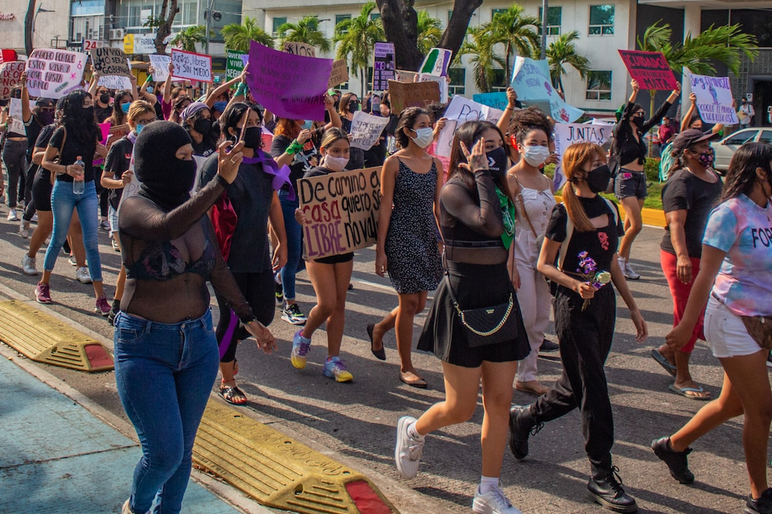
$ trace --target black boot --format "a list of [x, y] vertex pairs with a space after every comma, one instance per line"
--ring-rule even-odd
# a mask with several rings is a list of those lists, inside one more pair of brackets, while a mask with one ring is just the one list
[[529, 435], [536, 435], [543, 426], [543, 423], [537, 423], [530, 413], [530, 406], [513, 406], [510, 410], [510, 416], [509, 425], [510, 433], [509, 446], [515, 458], [519, 461], [525, 459], [529, 452], [528, 443]]
[[587, 486], [588, 490], [588, 496], [591, 500], [612, 511], [623, 513], [630, 513], [637, 512], [638, 508], [635, 499], [626, 494], [622, 486], [622, 481], [618, 474], [618, 468], [615, 466], [607, 470], [599, 470], [593, 473], [593, 477], [589, 481]]
[[689, 448], [682, 452], [675, 451], [670, 445], [670, 441], [668, 436], [652, 441], [651, 447], [658, 458], [667, 464], [672, 477], [682, 484], [692, 484], [695, 478], [688, 466], [688, 460], [687, 456], [693, 451]]
[[769, 488], [764, 491], [759, 499], [755, 500], [750, 495], [746, 501], [747, 506], [744, 512], [747, 514], [772, 514], [772, 488]]

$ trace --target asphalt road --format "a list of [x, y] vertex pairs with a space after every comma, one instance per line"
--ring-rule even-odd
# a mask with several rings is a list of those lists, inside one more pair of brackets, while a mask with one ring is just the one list
[[[271, 329], [278, 341], [280, 351], [268, 357], [258, 352], [253, 341], [245, 341], [239, 349], [239, 384], [249, 397], [248, 414], [342, 460], [372, 478], [403, 513], [468, 513], [481, 466], [479, 437], [483, 411], [480, 405], [472, 421], [438, 431], [428, 437], [418, 478], [408, 481], [398, 476], [393, 461], [395, 425], [400, 415], [417, 415], [444, 396], [440, 362], [432, 355], [416, 351], [414, 363], [430, 384], [427, 390], [412, 389], [398, 381], [399, 366], [393, 332], [385, 338], [387, 362], [377, 361], [370, 352], [365, 329], [398, 303], [388, 281], [373, 274], [374, 251], [358, 251], [349, 296], [342, 356], [356, 378], [352, 384], [338, 384], [322, 376], [325, 336], [322, 330], [316, 333], [306, 370], [296, 371], [289, 362], [291, 340], [296, 328], [281, 320], [278, 308]], [[749, 489], [741, 442], [742, 418], [735, 419], [697, 441], [690, 459], [697, 481], [693, 486], [678, 485], [648, 447], [652, 439], [678, 430], [704, 403], [677, 396], [666, 389], [671, 379], [649, 356], [650, 348], [660, 345], [672, 322], [672, 307], [667, 285], [659, 267], [659, 244], [663, 231], [646, 227], [635, 243], [633, 265], [643, 278], [630, 284], [651, 332], [645, 344], [635, 344], [633, 327], [623, 303], [618, 308], [617, 335], [606, 367], [615, 418], [616, 443], [612, 452], [628, 492], [637, 499], [642, 513], [689, 513], [712, 514], [741, 512]], [[579, 415], [575, 412], [547, 425], [531, 442], [530, 458], [518, 464], [507, 451], [502, 472], [502, 486], [514, 505], [529, 514], [603, 512], [584, 498], [589, 466], [584, 453]], [[50, 308], [112, 340], [112, 331], [104, 319], [93, 314], [93, 289], [74, 280], [74, 270], [63, 257], [58, 260], [51, 285], [54, 303]], [[29, 242], [18, 235], [18, 224], [5, 221], [7, 208], [0, 209], [0, 284], [31, 298], [37, 278], [21, 274], [21, 260]], [[119, 402], [112, 373], [86, 374], [44, 365], [47, 370], [114, 413], [126, 419]], [[717, 397], [723, 373], [704, 342], [699, 342], [692, 358], [692, 376]], [[106, 232], [100, 231], [100, 246], [107, 294], [111, 296], [119, 265], [119, 255], [111, 250]], [[313, 304], [313, 290], [304, 271], [298, 275], [298, 299], [306, 313]], [[545, 383], [555, 379], [561, 371], [560, 360], [539, 358], [540, 377]], [[515, 403], [526, 404], [535, 398], [515, 390]], [[416, 338], [424, 320], [423, 314], [415, 322]], [[42, 270], [43, 250], [37, 258]]]

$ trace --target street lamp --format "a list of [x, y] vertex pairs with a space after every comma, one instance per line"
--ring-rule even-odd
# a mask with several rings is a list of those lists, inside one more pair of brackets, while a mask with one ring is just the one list
[[210, 32], [210, 19], [213, 19], [218, 22], [221, 20], [221, 13], [218, 11], [213, 11], [214, 0], [208, 0], [207, 8], [204, 13], [204, 15], [206, 22], [206, 53], [209, 54]]

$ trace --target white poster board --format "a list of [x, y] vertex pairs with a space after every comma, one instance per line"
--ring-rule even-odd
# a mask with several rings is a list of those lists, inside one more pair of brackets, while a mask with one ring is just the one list
[[30, 55], [26, 65], [27, 77], [27, 86], [30, 96], [57, 99], [76, 89], [80, 88], [80, 84], [88, 55], [84, 53], [64, 50], [46, 49], [35, 49]]
[[200, 54], [173, 49], [171, 54], [171, 58], [174, 65], [174, 77], [179, 79], [188, 80], [195, 82], [212, 82], [212, 56]]
[[157, 82], [165, 82], [168, 76], [168, 67], [172, 59], [168, 56], [163, 55], [151, 54], [149, 56], [151, 65], [153, 66], [153, 80]]
[[437, 141], [436, 154], [445, 157], [450, 158], [453, 139], [456, 129], [467, 121], [478, 121], [482, 120], [491, 122], [495, 124], [504, 115], [503, 111], [481, 104], [460, 96], [455, 95], [452, 100], [446, 111], [444, 116], [447, 120], [444, 127], [441, 132]]
[[350, 133], [352, 137], [350, 145], [354, 148], [359, 148], [363, 150], [369, 150], [378, 140], [383, 130], [389, 122], [389, 118], [385, 117], [371, 115], [361, 111], [356, 111], [353, 116]]
[[690, 79], [691, 91], [697, 96], [697, 106], [701, 118], [704, 122], [714, 124], [732, 125], [740, 123], [735, 108], [730, 83], [728, 77], [713, 77], [691, 74]]
[[555, 151], [560, 159], [556, 168], [553, 181], [554, 191], [558, 191], [565, 183], [566, 179], [561, 167], [562, 157], [565, 151], [570, 145], [580, 142], [590, 142], [601, 146], [606, 143], [611, 135], [615, 125], [602, 122], [595, 124], [556, 123], [553, 130], [555, 146]]

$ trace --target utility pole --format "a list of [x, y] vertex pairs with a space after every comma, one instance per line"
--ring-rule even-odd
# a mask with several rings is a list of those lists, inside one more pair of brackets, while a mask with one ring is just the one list
[[547, 34], [548, 7], [548, 0], [542, 0], [542, 12], [541, 21], [542, 27], [541, 48], [540, 59], [543, 60], [546, 58]]

